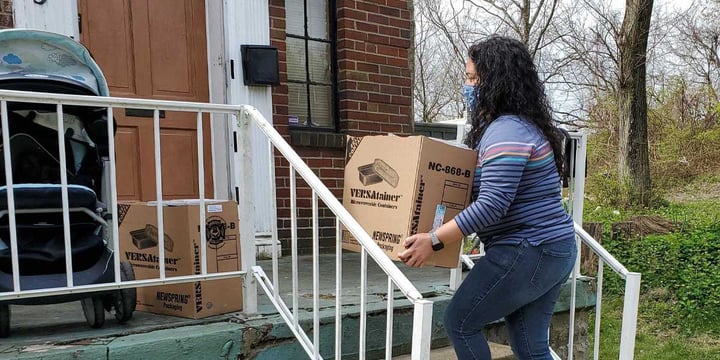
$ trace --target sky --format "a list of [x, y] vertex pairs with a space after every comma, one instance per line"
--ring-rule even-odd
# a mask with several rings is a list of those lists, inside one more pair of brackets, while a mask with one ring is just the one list
[[[656, 0], [654, 4], [667, 4], [680, 9], [685, 9], [690, 6], [693, 0]], [[611, 0], [613, 6], [619, 9], [624, 9], [626, 0]]]

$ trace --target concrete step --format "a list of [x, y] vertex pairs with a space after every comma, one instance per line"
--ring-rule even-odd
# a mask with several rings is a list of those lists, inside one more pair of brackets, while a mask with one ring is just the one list
[[[497, 360], [514, 360], [515, 358], [510, 347], [508, 346], [491, 342], [489, 343], [492, 356], [492, 359]], [[457, 357], [452, 346], [447, 347], [432, 349], [430, 353], [430, 360], [457, 360]], [[411, 359], [410, 355], [401, 355], [403, 356], [394, 357], [393, 360], [409, 360]]]

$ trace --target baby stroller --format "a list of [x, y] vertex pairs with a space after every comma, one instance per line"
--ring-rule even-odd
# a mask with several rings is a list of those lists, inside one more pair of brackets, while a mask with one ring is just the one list
[[[0, 292], [13, 291], [10, 232], [4, 157], [4, 151], [10, 151], [14, 191], [20, 286], [21, 290], [42, 289], [66, 286], [65, 249], [60, 175], [63, 170], [67, 175], [72, 264], [74, 285], [83, 285], [114, 282], [113, 250], [109, 247], [108, 210], [101, 197], [105, 163], [108, 157], [107, 109], [75, 106], [63, 106], [63, 129], [58, 129], [56, 106], [47, 104], [8, 102], [9, 144], [3, 144], [0, 137]], [[108, 87], [102, 72], [82, 45], [63, 35], [34, 30], [12, 29], [0, 31], [0, 89], [96, 96], [109, 96]], [[10, 304], [26, 305], [59, 303], [80, 300], [86, 320], [91, 327], [98, 328], [104, 324], [105, 311], [113, 311], [119, 323], [126, 322], [132, 317], [136, 300], [136, 289], [119, 290], [0, 301], [0, 337], [8, 337], [10, 332]], [[67, 169], [60, 169], [58, 131], [64, 133]], [[122, 280], [135, 280], [131, 265], [123, 262], [120, 268]]]

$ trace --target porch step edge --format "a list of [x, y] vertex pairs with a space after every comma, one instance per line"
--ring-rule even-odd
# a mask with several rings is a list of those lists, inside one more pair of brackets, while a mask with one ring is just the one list
[[[510, 347], [506, 345], [490, 342], [489, 344], [493, 360], [514, 360], [515, 358]], [[430, 360], [458, 360], [453, 348], [450, 346], [434, 349], [432, 349], [430, 353]], [[393, 360], [410, 360], [411, 358], [409, 354], [394, 357]]]

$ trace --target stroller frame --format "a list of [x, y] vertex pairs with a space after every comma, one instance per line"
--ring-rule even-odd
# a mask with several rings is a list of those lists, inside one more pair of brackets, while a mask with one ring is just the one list
[[[42, 155], [58, 162], [58, 176], [53, 184], [34, 184], [12, 183], [18, 166], [11, 157], [18, 149], [13, 142], [10, 133], [24, 134], [41, 146], [30, 129], [43, 127], [34, 120], [39, 112], [53, 113], [53, 106], [40, 102], [9, 102], [2, 99], [2, 139], [5, 167], [4, 172], [8, 185], [0, 187], [0, 220], [7, 221], [8, 242], [0, 251], [0, 293], [21, 290], [36, 291], [77, 285], [97, 285], [117, 281], [134, 281], [134, 275], [130, 263], [120, 262], [119, 275], [112, 264], [116, 255], [108, 245], [111, 240], [111, 212], [96, 198], [96, 191], [102, 195], [103, 177], [107, 174], [102, 165], [106, 163], [108, 138], [113, 132], [109, 131], [103, 108], [96, 109], [56, 105], [57, 127], [57, 147], [49, 146]], [[71, 39], [62, 35], [34, 30], [12, 29], [0, 31], [3, 56], [0, 65], [0, 89], [67, 94], [98, 96], [109, 96], [109, 91], [103, 74], [86, 49]], [[136, 292], [134, 288], [112, 289], [0, 300], [0, 337], [10, 336], [10, 304], [23, 305], [48, 304], [80, 300], [87, 323], [92, 327], [99, 328], [104, 324], [105, 311], [114, 311], [116, 317], [121, 323], [130, 320], [135, 309]], [[64, 120], [66, 114], [75, 114], [82, 127], [82, 135], [88, 140], [82, 145], [73, 144], [76, 138]], [[34, 174], [43, 174], [40, 183], [46, 183], [53, 171], [41, 166], [41, 171], [30, 166]], [[64, 254], [51, 245], [59, 243], [58, 226], [61, 226], [64, 243]], [[9, 114], [28, 110], [28, 118], [9, 120]], [[72, 165], [74, 180], [88, 182], [87, 186], [71, 185], [68, 176]], [[91, 172], [81, 179], [78, 173], [90, 160]], [[76, 219], [91, 219], [80, 230], [71, 218]], [[44, 232], [41, 236], [28, 236], [34, 228]], [[60, 259], [65, 266], [65, 272], [59, 271]], [[7, 263], [8, 254], [12, 260], [9, 273]], [[80, 240], [87, 249], [74, 246]], [[38, 63], [38, 59], [48, 59], [48, 63]]]

